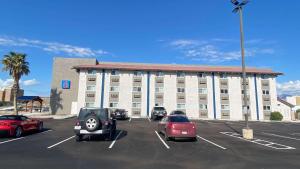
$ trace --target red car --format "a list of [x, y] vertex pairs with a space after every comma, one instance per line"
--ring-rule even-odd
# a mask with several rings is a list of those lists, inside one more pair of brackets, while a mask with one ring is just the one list
[[0, 116], [0, 134], [3, 135], [7, 135], [17, 137], [21, 137], [24, 132], [32, 131], [36, 130], [37, 131], [42, 131], [43, 129], [43, 122], [39, 120], [35, 119], [31, 119], [25, 116], [19, 115], [2, 115], [4, 116]]
[[195, 141], [196, 141], [196, 127], [194, 123], [189, 121], [189, 120], [186, 116], [182, 115], [171, 115], [164, 117], [158, 124], [158, 130], [159, 132], [164, 134], [166, 142], [167, 141], [168, 141], [172, 138], [176, 139], [177, 138], [184, 138], [191, 139]]

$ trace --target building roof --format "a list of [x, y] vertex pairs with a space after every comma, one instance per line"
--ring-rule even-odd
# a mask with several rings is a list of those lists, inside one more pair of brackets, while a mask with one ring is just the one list
[[[136, 63], [104, 62], [100, 62], [94, 65], [79, 65], [72, 67], [75, 69], [109, 69], [126, 70], [130, 70], [135, 71], [133, 70], [148, 71], [168, 71], [172, 72], [176, 71], [191, 72], [212, 72], [241, 73], [242, 71], [241, 67], [229, 66], [212, 66], [194, 65], [190, 65], [168, 64], [156, 64]], [[270, 69], [263, 69], [251, 67], [247, 67], [246, 70], [247, 73], [264, 74], [281, 75], [284, 73], [276, 72], [275, 72]]]
[[292, 108], [296, 106], [292, 104], [278, 97], [277, 96], [277, 100], [283, 104], [284, 104]]

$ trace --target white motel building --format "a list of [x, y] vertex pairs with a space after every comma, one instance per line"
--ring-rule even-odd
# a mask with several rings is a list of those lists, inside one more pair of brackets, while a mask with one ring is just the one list
[[[243, 102], [242, 76], [240, 67], [211, 66], [168, 64], [123, 63], [107, 62], [99, 62], [95, 59], [54, 58], [53, 67], [53, 76], [51, 90], [51, 108], [53, 113], [60, 114], [77, 114], [81, 107], [119, 108], [128, 110], [129, 117], [149, 117], [154, 106], [164, 106], [169, 114], [173, 110], [183, 110], [190, 118], [201, 119], [244, 120], [242, 108]], [[246, 68], [247, 76], [246, 84], [247, 88], [248, 110], [250, 116], [250, 120], [268, 120], [272, 111], [276, 110], [277, 102], [276, 81], [276, 77], [283, 73], [275, 72], [269, 69]]]

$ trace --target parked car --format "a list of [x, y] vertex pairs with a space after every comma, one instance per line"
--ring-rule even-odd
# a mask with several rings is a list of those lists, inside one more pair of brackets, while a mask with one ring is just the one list
[[74, 128], [74, 131], [76, 135], [76, 141], [81, 141], [84, 135], [104, 135], [107, 137], [111, 140], [113, 140], [116, 132], [116, 120], [111, 114], [110, 109], [106, 108], [81, 108], [81, 109], [78, 116], [76, 124]]
[[153, 107], [152, 111], [151, 112], [151, 119], [154, 120], [158, 120], [156, 119], [161, 118], [167, 115], [167, 112], [165, 108], [163, 107]]
[[35, 119], [32, 119], [22, 115], [4, 115], [0, 116], [0, 131], [1, 135], [4, 135], [13, 136], [17, 138], [22, 136], [24, 132], [34, 131], [43, 131], [43, 122], [39, 120]]
[[113, 112], [113, 116], [117, 119], [122, 120], [126, 120], [128, 118], [127, 111], [124, 109], [115, 109]]
[[184, 112], [180, 110], [175, 110], [171, 112], [170, 115], [186, 115], [185, 112]]
[[178, 115], [171, 115], [164, 117], [158, 124], [158, 130], [159, 132], [164, 134], [165, 140], [168, 141], [171, 139], [175, 139], [179, 138], [184, 139], [189, 139], [196, 140], [196, 127], [194, 123], [189, 120], [186, 116]]

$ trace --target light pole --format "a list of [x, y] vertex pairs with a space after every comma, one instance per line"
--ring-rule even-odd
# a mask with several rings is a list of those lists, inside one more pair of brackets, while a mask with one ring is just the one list
[[248, 119], [248, 105], [247, 94], [246, 79], [246, 75], [245, 56], [244, 41], [243, 22], [243, 17], [242, 12], [243, 6], [247, 4], [248, 2], [248, 0], [244, 0], [241, 2], [240, 2], [236, 0], [231, 0], [231, 2], [234, 6], [235, 7], [233, 11], [235, 13], [237, 13], [238, 11], [240, 18], [240, 43], [241, 47], [242, 65], [242, 76], [243, 80], [242, 84], [243, 88], [243, 97], [244, 95], [243, 102], [244, 100], [243, 107], [243, 112], [245, 116], [245, 122], [246, 127], [247, 128], [243, 129], [243, 137], [247, 139], [253, 139], [253, 130], [249, 128]]

